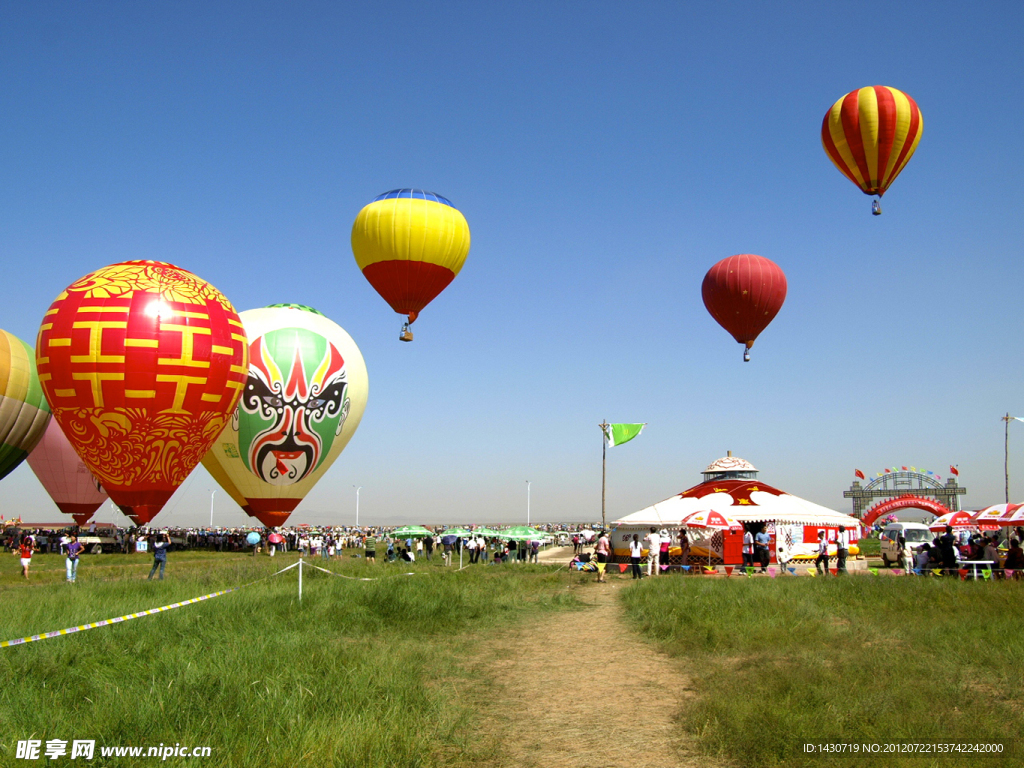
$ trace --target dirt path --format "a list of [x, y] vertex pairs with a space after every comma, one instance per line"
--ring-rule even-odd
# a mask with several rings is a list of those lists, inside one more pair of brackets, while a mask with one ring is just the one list
[[[484, 738], [499, 740], [502, 754], [493, 765], [530, 768], [668, 768], [678, 766], [715, 766], [715, 761], [697, 757], [687, 744], [676, 716], [689, 693], [689, 682], [677, 663], [645, 643], [624, 624], [616, 596], [624, 585], [611, 582], [580, 587], [581, 598], [592, 606], [586, 610], [541, 615], [486, 643], [480, 661], [491, 692], [484, 706]], [[657, 687], [647, 684], [647, 680], [657, 680]]]

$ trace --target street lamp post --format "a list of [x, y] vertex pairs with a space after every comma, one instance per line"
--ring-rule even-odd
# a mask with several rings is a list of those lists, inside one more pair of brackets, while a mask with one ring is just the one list
[[531, 525], [530, 524], [530, 493], [531, 483], [528, 479], [526, 482], [527, 486], [527, 526]]
[[1009, 505], [1009, 480], [1008, 457], [1008, 449], [1009, 427], [1010, 422], [1015, 420], [1024, 421], [1021, 417], [1017, 417], [1011, 416], [1008, 411], [1005, 416], [1000, 418], [1005, 422], [1004, 451], [1005, 503]]
[[362, 486], [357, 487], [353, 485], [356, 489], [356, 496], [355, 519], [355, 527], [358, 528], [359, 526], [359, 505], [360, 493]]
[[214, 504], [214, 499], [216, 490], [212, 490], [211, 493], [210, 518], [210, 528], [214, 527], [213, 526]]

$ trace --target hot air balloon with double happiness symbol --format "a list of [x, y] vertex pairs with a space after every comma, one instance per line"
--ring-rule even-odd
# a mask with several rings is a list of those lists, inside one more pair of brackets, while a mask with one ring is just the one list
[[248, 344], [241, 321], [227, 298], [206, 281], [179, 267], [155, 261], [131, 261], [103, 267], [71, 284], [52, 303], [39, 329], [36, 357], [40, 383], [61, 430], [110, 497], [136, 524], [145, 525], [156, 515], [217, 438], [239, 400], [248, 372]]

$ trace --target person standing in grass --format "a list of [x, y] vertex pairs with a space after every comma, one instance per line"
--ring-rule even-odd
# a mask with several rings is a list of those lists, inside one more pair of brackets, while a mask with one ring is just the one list
[[657, 531], [656, 527], [651, 526], [649, 534], [644, 538], [648, 545], [647, 576], [657, 575], [659, 569], [659, 565], [661, 544], [661, 538]]
[[167, 560], [167, 552], [170, 545], [170, 536], [166, 532], [161, 535], [156, 535], [152, 544], [154, 562], [147, 580], [151, 580], [159, 567], [159, 579], [163, 580], [164, 576], [164, 572]]
[[606, 531], [602, 531], [595, 548], [595, 553], [597, 558], [598, 582], [605, 582], [605, 572], [611, 551], [610, 543]]
[[633, 534], [632, 540], [629, 545], [630, 552], [631, 574], [634, 581], [642, 578], [642, 572], [640, 567], [640, 563], [642, 556], [643, 546], [639, 539], [638, 534]]
[[66, 579], [68, 583], [75, 583], [77, 574], [77, 569], [80, 555], [84, 547], [78, 540], [77, 534], [72, 533], [66, 546]]
[[744, 573], [749, 569], [753, 569], [754, 561], [754, 538], [752, 532], [746, 527], [743, 536], [742, 547], [743, 567]]
[[946, 531], [939, 539], [938, 544], [942, 558], [942, 563], [947, 575], [951, 575], [957, 572], [957, 561], [955, 548], [956, 542], [952, 527], [947, 525]]
[[[819, 575], [829, 575], [828, 565], [829, 557], [827, 539], [825, 530], [819, 530], [818, 535], [818, 553], [815, 562], [815, 566], [816, 570]], [[824, 570], [821, 569], [823, 564]]]
[[771, 541], [770, 536], [767, 532], [765, 524], [762, 524], [758, 532], [755, 537], [755, 548], [758, 562], [761, 568], [761, 573], [766, 573], [770, 560], [770, 545]]
[[18, 548], [18, 553], [20, 557], [20, 562], [22, 570], [22, 574], [25, 579], [29, 579], [29, 569], [31, 564], [31, 560], [34, 547], [34, 541], [32, 536], [26, 534], [21, 537]]
[[690, 544], [686, 530], [681, 531], [679, 541], [681, 553], [681, 564], [684, 574], [689, 563], [688, 561], [690, 550]]
[[433, 535], [428, 535], [424, 540], [424, 552], [426, 560], [431, 560], [435, 544], [434, 537]]
[[376, 538], [371, 535], [365, 537], [364, 545], [365, 551], [365, 559], [371, 563], [375, 563], [376, 547]]
[[840, 525], [838, 530], [837, 543], [837, 574], [847, 574], [846, 563], [848, 555], [850, 537], [844, 526]]

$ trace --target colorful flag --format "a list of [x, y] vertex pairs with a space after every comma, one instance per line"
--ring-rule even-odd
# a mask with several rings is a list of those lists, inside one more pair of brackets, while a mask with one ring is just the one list
[[877, 576], [879, 572], [877, 568], [869, 568], [869, 573], [870, 571], [871, 575]]
[[912, 466], [910, 468], [911, 471], [916, 472], [918, 472], [917, 471], [916, 467]]
[[907, 466], [902, 466], [902, 470], [904, 471], [907, 471]]
[[936, 576], [941, 576], [943, 575], [943, 571], [941, 569], [937, 568], [932, 568], [932, 573]]
[[806, 568], [807, 572], [809, 576], [814, 577], [817, 575], [815, 569], [811, 568]]
[[866, 479], [864, 473], [860, 470], [859, 469], [855, 469], [855, 476], [860, 479]]
[[733, 572], [733, 566], [725, 566], [725, 571], [727, 576], [731, 576]]
[[951, 465], [950, 468], [950, 473], [956, 476], [959, 476], [959, 472], [957, 468], [956, 467]]
[[982, 570], [983, 578], [986, 580], [990, 579], [992, 575], [992, 570], [987, 568]]
[[628, 564], [622, 563], [618, 564], [618, 565], [620, 569], [620, 573], [624, 573], [626, 570], [628, 566]]
[[615, 424], [608, 424], [606, 428], [603, 428], [608, 447], [613, 447], [627, 442], [638, 436], [647, 423], [617, 423]]

